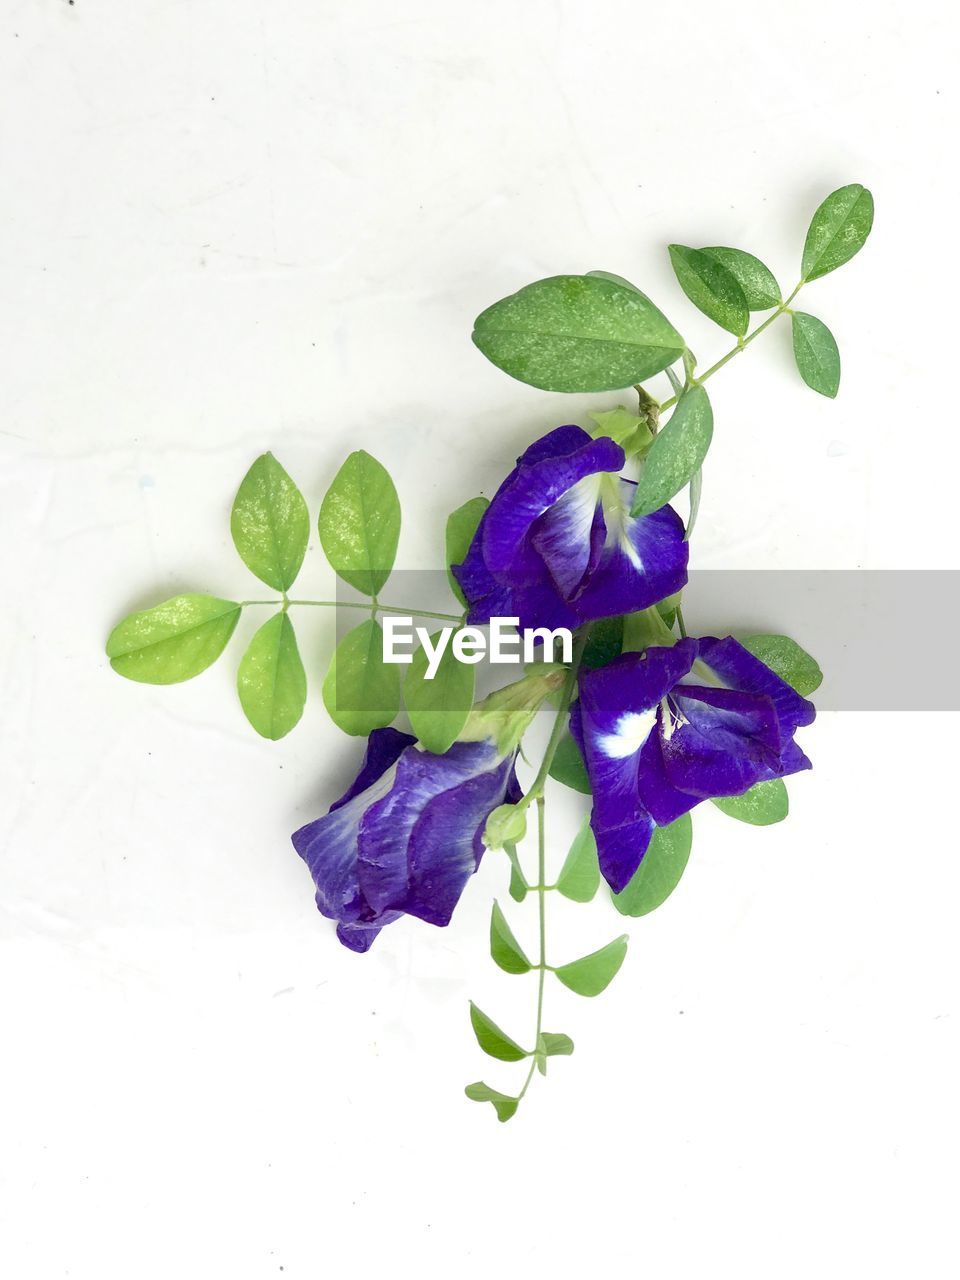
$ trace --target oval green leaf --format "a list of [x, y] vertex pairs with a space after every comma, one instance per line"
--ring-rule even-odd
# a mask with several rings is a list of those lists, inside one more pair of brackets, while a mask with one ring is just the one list
[[584, 903], [591, 901], [599, 887], [600, 875], [596, 842], [588, 818], [583, 823], [569, 850], [556, 882], [556, 889], [564, 896], [573, 901]]
[[451, 566], [462, 563], [472, 542], [481, 519], [490, 501], [482, 495], [469, 500], [452, 513], [448, 518], [445, 531], [445, 557], [448, 581], [454, 594], [461, 605], [466, 606], [466, 599], [458, 582], [451, 571]]
[[580, 750], [576, 742], [567, 730], [560, 740], [549, 769], [549, 777], [582, 794], [591, 795], [592, 790]]
[[562, 1033], [556, 1033], [542, 1032], [540, 1039], [540, 1047], [545, 1056], [570, 1056], [574, 1051], [574, 1043], [570, 1037]]
[[509, 888], [509, 894], [514, 901], [520, 903], [524, 901], [529, 891], [529, 886], [523, 873], [518, 857], [516, 845], [508, 841], [504, 843], [504, 850], [509, 860], [511, 869]]
[[130, 614], [113, 629], [107, 641], [106, 653], [114, 670], [126, 678], [140, 682], [163, 685], [186, 681], [201, 673], [219, 657], [233, 633], [241, 613], [241, 604], [202, 594], [184, 594], [172, 598], [148, 610]]
[[494, 902], [491, 915], [490, 934], [490, 949], [493, 960], [504, 971], [511, 974], [523, 974], [529, 972], [532, 966], [512, 932], [498, 904]]
[[470, 1018], [479, 1045], [488, 1055], [503, 1061], [518, 1061], [530, 1055], [505, 1033], [471, 1001], [470, 1006]]
[[820, 394], [832, 398], [836, 397], [839, 386], [841, 373], [840, 355], [835, 339], [825, 324], [813, 316], [802, 312], [794, 312], [792, 316], [792, 333], [794, 354], [797, 367], [805, 383]]
[[747, 637], [741, 641], [742, 645], [803, 697], [809, 697], [822, 683], [823, 673], [815, 659], [793, 640], [785, 636], [772, 634], [760, 634]]
[[260, 456], [252, 465], [240, 485], [231, 511], [231, 533], [237, 550], [247, 567], [262, 581], [277, 591], [287, 591], [293, 584], [300, 570], [308, 544], [310, 523], [306, 502], [289, 475], [270, 452]]
[[701, 248], [701, 253], [717, 262], [731, 274], [740, 286], [750, 311], [762, 311], [779, 305], [782, 300], [781, 290], [773, 274], [765, 264], [753, 255], [738, 249], [721, 246]]
[[323, 500], [319, 518], [319, 535], [325, 554], [338, 576], [363, 594], [374, 596], [381, 590], [393, 568], [401, 524], [401, 511], [398, 496], [390, 475], [378, 461], [362, 449], [351, 454], [342, 465]]
[[379, 623], [369, 618], [346, 635], [336, 648], [322, 687], [323, 702], [332, 719], [346, 733], [357, 736], [366, 736], [375, 728], [388, 726], [397, 715], [400, 703], [400, 669], [398, 665], [385, 664], [383, 660], [383, 634]]
[[654, 304], [638, 290], [601, 275], [556, 276], [531, 284], [487, 309], [476, 319], [473, 340], [486, 357], [512, 377], [546, 391], [592, 392], [625, 388], [657, 373], [680, 358], [686, 344]]
[[[425, 749], [435, 754], [444, 754], [456, 740], [467, 720], [473, 705], [476, 667], [457, 661], [451, 638], [440, 659], [432, 679], [427, 679], [428, 657], [423, 646], [414, 653], [403, 680], [403, 697], [413, 730]], [[432, 644], [436, 645], [439, 632], [430, 637]]]
[[499, 1122], [506, 1122], [515, 1114], [519, 1105], [519, 1098], [503, 1094], [491, 1088], [483, 1082], [476, 1082], [465, 1087], [465, 1094], [469, 1099], [481, 1102], [489, 1102], [494, 1106]]
[[254, 729], [262, 736], [277, 741], [291, 731], [300, 720], [305, 705], [307, 688], [306, 675], [299, 652], [293, 625], [286, 612], [276, 614], [257, 630], [240, 663], [237, 675], [237, 689], [243, 711]]
[[667, 504], [699, 471], [711, 443], [713, 431], [713, 413], [707, 394], [702, 386], [694, 385], [683, 392], [667, 424], [656, 437], [646, 457], [635, 492], [632, 512], [634, 516], [649, 514]]
[[742, 288], [733, 274], [718, 260], [701, 251], [686, 246], [674, 244], [669, 246], [669, 252], [674, 271], [683, 291], [694, 305], [722, 328], [739, 337], [746, 333], [749, 323], [749, 307]]
[[592, 997], [604, 991], [620, 969], [626, 954], [628, 940], [627, 935], [623, 935], [599, 950], [554, 970], [558, 979], [571, 990], [583, 996]]
[[860, 184], [850, 184], [831, 193], [818, 208], [808, 230], [803, 251], [801, 272], [804, 282], [817, 279], [849, 261], [863, 246], [871, 230], [874, 216], [874, 204], [872, 194]]
[[614, 905], [622, 914], [633, 917], [644, 916], [663, 904], [678, 885], [688, 862], [692, 844], [692, 821], [688, 812], [667, 826], [656, 828], [638, 870], [620, 893], [612, 895]]
[[789, 805], [787, 789], [782, 779], [777, 778], [758, 783], [740, 796], [716, 798], [712, 801], [721, 811], [733, 818], [752, 825], [763, 826], [775, 824], [787, 818]]

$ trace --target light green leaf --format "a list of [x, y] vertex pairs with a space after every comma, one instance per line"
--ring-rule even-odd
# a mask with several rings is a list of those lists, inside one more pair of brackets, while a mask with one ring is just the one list
[[[403, 697], [413, 730], [425, 749], [435, 754], [442, 754], [448, 750], [464, 727], [473, 705], [476, 668], [456, 660], [451, 639], [441, 657], [433, 679], [427, 679], [428, 657], [423, 646], [415, 652], [403, 680]], [[435, 647], [440, 633], [431, 636], [431, 642]]]
[[561, 739], [549, 769], [549, 776], [574, 790], [587, 795], [592, 794], [591, 786], [578, 745], [567, 730]]
[[339, 470], [322, 503], [319, 520], [319, 533], [322, 546], [332, 567], [343, 580], [364, 594], [375, 595], [382, 589], [393, 567], [400, 532], [401, 514], [398, 496], [389, 474], [381, 464], [364, 450], [352, 452]]
[[503, 846], [509, 860], [511, 868], [509, 891], [511, 898], [518, 903], [524, 902], [529, 890], [529, 886], [521, 868], [515, 843], [505, 842]]
[[719, 260], [701, 251], [685, 246], [675, 244], [669, 246], [670, 257], [677, 279], [688, 298], [705, 314], [722, 328], [739, 337], [746, 333], [749, 323], [749, 308], [743, 290], [735, 277]]
[[874, 203], [871, 193], [860, 184], [850, 184], [831, 193], [818, 208], [808, 230], [803, 251], [801, 273], [804, 281], [814, 280], [846, 263], [862, 248], [871, 230], [874, 214]]
[[375, 728], [388, 726], [397, 715], [400, 703], [400, 667], [383, 661], [383, 632], [378, 622], [368, 619], [348, 633], [337, 646], [322, 687], [323, 701], [332, 719], [346, 733], [357, 736], [366, 736]]
[[622, 407], [610, 411], [594, 413], [590, 415], [597, 424], [589, 433], [595, 438], [608, 437], [621, 446], [628, 458], [641, 456], [649, 449], [654, 437], [650, 420], [644, 416], [639, 416]]
[[454, 594], [461, 605], [466, 606], [466, 600], [461, 587], [451, 571], [451, 566], [462, 563], [472, 542], [481, 519], [490, 501], [482, 495], [469, 500], [452, 513], [448, 518], [445, 531], [445, 554], [448, 581]]
[[201, 673], [217, 659], [229, 640], [240, 616], [241, 607], [239, 603], [201, 594], [184, 594], [172, 598], [146, 611], [130, 614], [115, 627], [107, 640], [106, 653], [116, 673], [135, 681], [161, 685], [186, 681]]
[[782, 779], [778, 778], [758, 783], [740, 796], [716, 798], [712, 801], [722, 812], [745, 823], [760, 826], [772, 825], [787, 818], [789, 805], [787, 789]]
[[719, 246], [701, 248], [700, 252], [717, 262], [733, 276], [739, 285], [751, 311], [762, 311], [779, 305], [782, 299], [780, 287], [769, 268], [755, 256], [739, 249]]
[[488, 1055], [503, 1061], [518, 1061], [529, 1056], [516, 1042], [507, 1035], [471, 1001], [470, 1006], [470, 1018], [479, 1045]]
[[624, 915], [638, 917], [645, 915], [662, 905], [679, 883], [687, 864], [692, 844], [692, 821], [688, 812], [667, 826], [656, 828], [638, 870], [620, 893], [612, 895], [615, 907]]
[[626, 955], [628, 939], [627, 935], [623, 935], [599, 950], [554, 970], [557, 977], [562, 983], [577, 994], [590, 997], [598, 995], [608, 986], [619, 970]]
[[515, 1114], [519, 1104], [519, 1098], [503, 1094], [491, 1088], [482, 1082], [477, 1082], [465, 1087], [465, 1094], [469, 1099], [482, 1102], [488, 1101], [494, 1106], [499, 1122], [506, 1122]]
[[584, 903], [593, 899], [599, 885], [600, 875], [596, 843], [588, 818], [583, 823], [571, 846], [556, 882], [556, 889], [564, 896], [573, 901]]
[[771, 634], [759, 634], [744, 638], [740, 643], [802, 696], [807, 697], [822, 684], [823, 674], [816, 660], [794, 641], [786, 636]]
[[666, 426], [657, 435], [646, 457], [635, 492], [632, 512], [634, 516], [649, 514], [661, 508], [685, 486], [699, 470], [709, 448], [713, 432], [713, 413], [707, 394], [702, 386], [696, 384], [683, 392]]
[[587, 392], [622, 389], [651, 376], [678, 360], [685, 347], [684, 341], [653, 303], [638, 290], [599, 275], [564, 275], [541, 280], [494, 304], [477, 318], [472, 340], [489, 360], [516, 379], [548, 391]]
[[840, 357], [836, 341], [827, 326], [810, 314], [797, 311], [792, 314], [792, 333], [794, 354], [797, 367], [805, 383], [814, 390], [827, 397], [833, 398], [837, 395], [841, 373]]
[[570, 1037], [562, 1033], [555, 1033], [543, 1032], [540, 1037], [541, 1043], [540, 1047], [545, 1056], [570, 1056], [574, 1051], [574, 1043]]
[[490, 949], [493, 960], [504, 971], [511, 974], [521, 974], [529, 972], [532, 966], [513, 934], [498, 904], [494, 902], [492, 911], [490, 929]]
[[238, 552], [249, 569], [262, 581], [276, 590], [285, 592], [293, 585], [302, 564], [309, 540], [310, 522], [306, 503], [294, 482], [270, 452], [260, 456], [252, 465], [240, 485], [231, 511], [231, 533]]
[[307, 685], [305, 671], [299, 653], [293, 625], [287, 613], [280, 611], [258, 629], [240, 662], [237, 677], [238, 694], [244, 712], [254, 729], [264, 737], [275, 741], [283, 737], [300, 721], [306, 698]]

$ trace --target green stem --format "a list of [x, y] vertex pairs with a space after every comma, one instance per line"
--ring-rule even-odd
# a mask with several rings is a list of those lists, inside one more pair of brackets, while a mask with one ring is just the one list
[[538, 822], [538, 883], [536, 887], [538, 895], [539, 943], [538, 988], [534, 1042], [534, 1051], [525, 1081], [518, 1097], [522, 1099], [529, 1088], [536, 1066], [538, 1050], [542, 1031], [542, 1022], [545, 982], [547, 968], [546, 959], [545, 895], [545, 799], [541, 791], [536, 798]]
[[[552, 762], [567, 726], [567, 714], [575, 692], [579, 668], [589, 635], [590, 628], [587, 624], [575, 638], [572, 655], [572, 659], [561, 694], [553, 727], [538, 773], [521, 803], [525, 807], [542, 796]], [[539, 882], [543, 883], [542, 873]]]
[[[301, 599], [291, 599], [286, 602], [289, 606], [304, 606], [338, 608], [390, 613], [414, 617], [444, 620], [459, 624], [463, 622], [463, 616], [433, 611], [413, 609], [401, 606], [388, 605], [378, 601], [365, 603], [359, 602], [309, 600]], [[240, 602], [242, 607], [257, 605], [269, 605], [280, 607], [285, 603], [281, 600], [247, 600]]]

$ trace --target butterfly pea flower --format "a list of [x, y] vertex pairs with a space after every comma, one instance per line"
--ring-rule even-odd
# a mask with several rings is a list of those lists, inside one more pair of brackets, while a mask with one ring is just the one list
[[686, 580], [688, 550], [681, 518], [669, 506], [637, 519], [629, 515], [635, 484], [618, 476], [626, 460], [623, 448], [607, 436], [594, 439], [578, 425], [558, 426], [527, 449], [498, 490], [484, 514], [463, 563], [452, 567], [468, 603], [467, 622], [479, 626], [493, 617], [519, 617], [521, 627], [575, 628], [584, 622], [643, 609], [681, 589]]
[[624, 654], [605, 667], [581, 673], [577, 700], [571, 710], [570, 729], [580, 747], [593, 790], [592, 824], [604, 877], [616, 893], [622, 890], [639, 867], [655, 827], [667, 825], [705, 799], [740, 795], [758, 782], [783, 777], [812, 766], [793, 738], [797, 729], [814, 721], [815, 708], [733, 638], [680, 639], [675, 645]]

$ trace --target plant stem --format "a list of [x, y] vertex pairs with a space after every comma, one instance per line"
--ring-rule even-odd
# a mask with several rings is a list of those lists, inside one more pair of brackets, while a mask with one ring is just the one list
[[546, 970], [545, 887], [545, 799], [541, 791], [536, 798], [538, 822], [538, 883], [536, 887], [538, 895], [539, 941], [539, 962], [538, 989], [534, 1043], [534, 1051], [526, 1079], [518, 1097], [523, 1098], [529, 1087], [535, 1070], [542, 1029], [542, 1019]]
[[[462, 623], [464, 616], [434, 611], [413, 609], [401, 606], [388, 605], [378, 601], [372, 603], [292, 599], [286, 602], [291, 606], [304, 606], [338, 608], [390, 613], [422, 618], [429, 618], [449, 621], [455, 623]], [[282, 606], [283, 600], [248, 600], [241, 602], [241, 606], [264, 605]]]
[[[552, 731], [539, 770], [524, 799], [525, 806], [541, 797], [556, 751], [566, 729], [567, 714], [575, 692], [580, 663], [589, 635], [590, 628], [587, 624], [575, 638], [571, 662], [562, 691]], [[541, 872], [540, 882], [543, 883], [543, 876]]]

